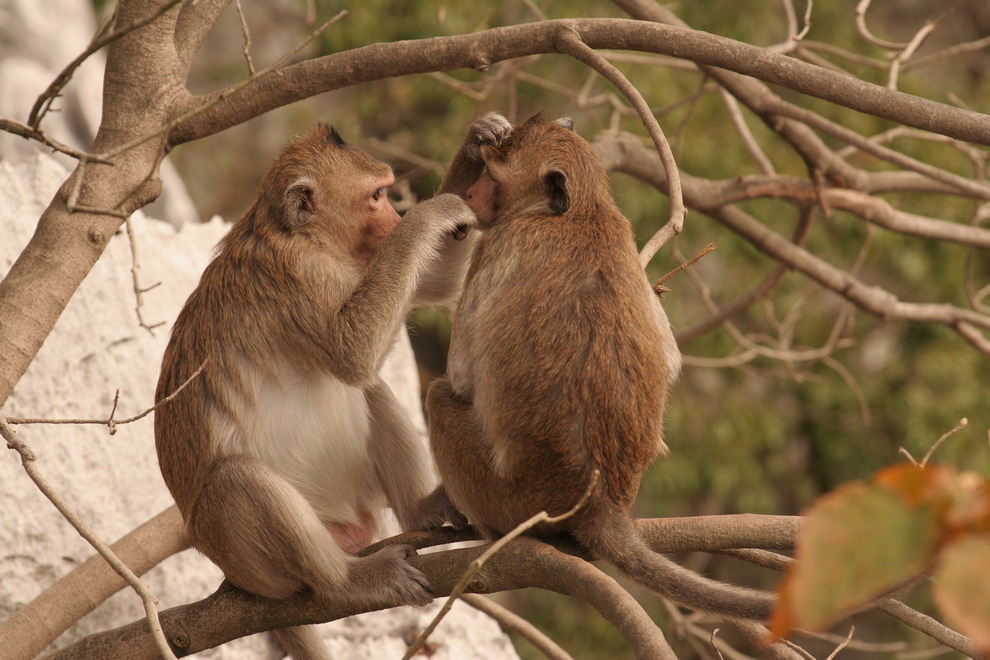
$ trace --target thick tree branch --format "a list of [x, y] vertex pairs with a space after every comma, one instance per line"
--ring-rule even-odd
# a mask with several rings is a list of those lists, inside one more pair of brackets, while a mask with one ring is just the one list
[[[580, 598], [588, 602], [614, 624], [642, 658], [661, 657], [660, 651], [666, 644], [660, 631], [638, 603], [609, 577], [583, 560], [563, 553], [546, 544], [526, 537], [513, 541], [488, 561], [471, 585], [473, 592], [484, 593], [535, 586]], [[304, 595], [285, 601], [271, 601], [247, 594], [224, 583], [218, 591], [204, 600], [164, 611], [160, 615], [168, 639], [179, 657], [210, 648], [236, 638], [289, 625], [319, 623], [359, 613], [353, 606], [340, 603], [318, 603]], [[108, 659], [154, 658], [155, 649], [145, 621], [138, 621], [124, 627], [90, 636], [49, 657], [56, 658], [96, 657]], [[438, 596], [448, 595], [471, 562], [483, 551], [484, 546], [418, 556], [410, 560], [428, 576], [434, 593]], [[382, 601], [370, 609], [393, 607], [399, 603]]]
[[[596, 606], [603, 610], [620, 607], [623, 631], [649, 645], [654, 634], [640, 628], [647, 625], [632, 603], [602, 580], [604, 576], [591, 567], [574, 547], [561, 548], [580, 555], [569, 557], [529, 538], [507, 546], [508, 558], [496, 555], [486, 565], [472, 590], [484, 584], [489, 592], [537, 585], [584, 599], [593, 596], [602, 600]], [[637, 529], [654, 551], [668, 553], [696, 551], [715, 552], [736, 548], [763, 548], [781, 550], [791, 549], [801, 520], [798, 516], [727, 515], [636, 520]], [[0, 625], [0, 638], [13, 639], [7, 632], [21, 629], [40, 619], [53, 622], [12, 657], [32, 657], [51, 642], [68, 625], [126, 585], [97, 554], [40, 595], [17, 616]], [[258, 600], [233, 589], [241, 597], [230, 600], [223, 589], [206, 600], [162, 613], [163, 624], [174, 644], [173, 634], [183, 636], [184, 654], [198, 644], [212, 646], [228, 640], [257, 631], [305, 619], [278, 618], [279, 608], [256, 610]], [[140, 575], [164, 559], [188, 547], [177, 510], [172, 507], [119, 540], [112, 548]], [[95, 635], [70, 648], [81, 654], [85, 649], [108, 654], [93, 657], [142, 657], [138, 651], [151, 649], [141, 621], [129, 626]], [[426, 568], [436, 595], [449, 593], [470, 563], [483, 549], [475, 548], [449, 555], [443, 552], [421, 557], [418, 562], [429, 561]], [[461, 531], [446, 529], [405, 533], [365, 549], [363, 555], [368, 555], [388, 543], [405, 543], [421, 548], [480, 538], [471, 528]], [[328, 609], [312, 603], [300, 605], [294, 601], [292, 612], [308, 612], [306, 621], [329, 620], [355, 613], [335, 606]], [[583, 573], [583, 583], [568, 588], [569, 572], [582, 563], [595, 573]], [[210, 616], [223, 611], [215, 632], [208, 621], [201, 625], [195, 617], [205, 611]], [[536, 547], [540, 559], [530, 567], [531, 549]], [[549, 565], [549, 574], [539, 575]]]
[[[984, 198], [988, 195], [986, 183], [969, 180], [937, 168], [871, 142], [846, 128], [813, 113], [802, 112], [803, 109], [786, 102], [758, 80], [733, 73], [732, 67], [716, 68], [696, 59], [699, 69], [716, 81], [754, 112], [769, 126], [786, 140], [808, 161], [821, 169], [825, 175], [863, 190], [868, 174], [853, 167], [830, 150], [803, 121], [811, 122], [818, 129], [855, 144], [866, 152], [904, 167], [924, 174], [958, 189]], [[653, 0], [612, 0], [615, 4], [635, 18], [686, 28], [687, 24], [668, 9]], [[843, 74], [832, 72], [835, 76], [848, 77]], [[938, 129], [928, 129], [940, 134]], [[981, 115], [986, 122], [988, 115]], [[762, 80], [774, 82], [766, 77]]]
[[[328, 91], [381, 78], [462, 68], [485, 70], [495, 62], [541, 53], [555, 52], [554, 37], [561, 28], [574, 30], [589, 48], [642, 51], [673, 56], [751, 76], [866, 113], [979, 144], [990, 145], [990, 117], [868, 83], [772, 51], [711, 34], [668, 25], [621, 19], [566, 19], [496, 28], [468, 35], [375, 44], [306, 61], [285, 68], [280, 75], [232, 94], [210, 110], [172, 130], [169, 141], [172, 146], [210, 135], [275, 108]], [[195, 100], [196, 105], [224, 92], [220, 91]]]

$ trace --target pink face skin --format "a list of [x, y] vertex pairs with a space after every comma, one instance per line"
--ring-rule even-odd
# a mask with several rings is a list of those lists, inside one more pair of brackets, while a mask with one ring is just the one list
[[390, 186], [394, 184], [394, 175], [390, 174], [386, 177], [371, 180], [361, 187], [362, 192], [356, 203], [363, 219], [360, 232], [355, 249], [356, 256], [366, 263], [370, 262], [375, 253], [401, 219], [395, 210], [387, 196]]
[[498, 188], [498, 182], [493, 179], [487, 166], [479, 178], [466, 192], [465, 198], [468, 206], [476, 215], [481, 224], [490, 223], [495, 217], [495, 199]]

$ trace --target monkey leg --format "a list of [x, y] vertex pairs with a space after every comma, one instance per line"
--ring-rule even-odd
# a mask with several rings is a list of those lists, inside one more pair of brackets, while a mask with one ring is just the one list
[[347, 600], [361, 604], [386, 600], [399, 604], [426, 604], [432, 600], [424, 575], [405, 560], [416, 552], [407, 546], [391, 546], [366, 558], [351, 558], [339, 547], [307, 501], [291, 484], [257, 458], [241, 455], [217, 458], [187, 519], [187, 528], [194, 545], [219, 566], [231, 583], [252, 593], [275, 599], [284, 599], [308, 586], [319, 597], [329, 600]]
[[[489, 537], [494, 537], [520, 522], [520, 514], [513, 509], [517, 499], [514, 495], [514, 487], [510, 480], [499, 475], [495, 469], [492, 448], [485, 438], [483, 428], [471, 405], [458, 397], [454, 392], [447, 377], [433, 381], [429, 389], [426, 402], [430, 426], [430, 443], [446, 493], [451, 503], [460, 511], [464, 513], [481, 533]], [[430, 497], [441, 498], [440, 492]], [[522, 515], [521, 521], [529, 516]]]
[[432, 473], [427, 449], [388, 385], [380, 379], [364, 390], [369, 409], [370, 433], [368, 447], [374, 469], [388, 501], [404, 531], [439, 527], [445, 522], [444, 518], [428, 514], [419, 506], [436, 481]]

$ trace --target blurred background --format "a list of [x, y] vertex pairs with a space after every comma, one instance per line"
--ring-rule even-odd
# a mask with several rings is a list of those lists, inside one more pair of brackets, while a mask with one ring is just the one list
[[[690, 358], [672, 399], [666, 428], [671, 455], [657, 463], [643, 481], [637, 513], [647, 517], [734, 513], [797, 514], [818, 495], [902, 459], [900, 447], [918, 457], [965, 416], [970, 425], [938, 450], [936, 460], [990, 475], [990, 360], [945, 326], [885, 321], [854, 309], [798, 273], [789, 273], [770, 297], [732, 319], [738, 331], [754, 341], [784, 349], [781, 357], [740, 358], [740, 345], [725, 328], [717, 328], [680, 346]], [[171, 156], [204, 220], [217, 213], [232, 222], [248, 208], [257, 184], [285, 142], [318, 120], [334, 124], [345, 138], [395, 166], [399, 182], [393, 191], [398, 208], [431, 195], [472, 119], [492, 109], [520, 121], [537, 112], [574, 117], [576, 130], [587, 139], [616, 128], [646, 135], [607, 82], [565, 56], [539, 56], [498, 64], [486, 73], [466, 71], [391, 79], [338, 91], [278, 110], [210, 138], [179, 147]], [[277, 0], [245, 3], [256, 67], [274, 61], [323, 21], [345, 8], [351, 13], [298, 57], [331, 53], [383, 41], [447, 35], [551, 17], [626, 17], [610, 3], [585, 0], [512, 0], [470, 3], [363, 0], [359, 3]], [[978, 287], [990, 280], [990, 258], [961, 246], [868, 229], [862, 219], [837, 211], [812, 223], [805, 247], [839, 267], [850, 268], [863, 254], [858, 276], [907, 300], [968, 305], [964, 286], [969, 268]], [[704, 178], [731, 178], [759, 173], [729, 120], [719, 90], [689, 65], [666, 58], [628, 54], [611, 57], [653, 106], [684, 172]], [[692, 212], [673, 246], [688, 258], [713, 241], [718, 249], [692, 268], [717, 301], [728, 303], [749, 292], [774, 270], [777, 263], [702, 213]], [[915, 57], [990, 35], [990, 4], [983, 0], [942, 3], [908, 0], [870, 8], [869, 25], [882, 38], [907, 42], [925, 22], [949, 12]], [[524, 591], [505, 596], [510, 606], [582, 657], [630, 658], [622, 639], [589, 606], [552, 594]], [[789, 37], [784, 3], [746, 0], [728, 3], [686, 3], [669, 6], [691, 27], [760, 46], [779, 45]], [[903, 71], [900, 90], [988, 112], [990, 53], [986, 48]], [[884, 53], [856, 33], [853, 2], [815, 3], [808, 40], [862, 55], [861, 61], [839, 56], [824, 47], [814, 49], [815, 63], [835, 66], [865, 80], [885, 85]], [[245, 77], [240, 18], [232, 6], [203, 46], [189, 86], [202, 93]], [[667, 219], [667, 197], [627, 176], [613, 175], [614, 196], [644, 241]], [[449, 327], [442, 312], [418, 311], [410, 326], [424, 385], [443, 371]], [[893, 146], [907, 154], [966, 176], [981, 177], [987, 151], [925, 141], [899, 140]], [[962, 223], [975, 222], [980, 202], [956, 196], [889, 194], [884, 199], [909, 212]], [[676, 328], [687, 329], [711, 315], [690, 277], [683, 273], [671, 280], [663, 302]], [[689, 555], [677, 559], [714, 576], [758, 586], [774, 585], [778, 576], [725, 559]], [[892, 128], [891, 123], [776, 88], [786, 98], [868, 136]], [[779, 173], [807, 179], [805, 163], [754, 116], [744, 118]], [[790, 236], [798, 218], [793, 206], [764, 198], [739, 205], [774, 231]], [[856, 621], [858, 639], [903, 643], [922, 639], [890, 619], [873, 616]], [[653, 281], [679, 264], [668, 245], [651, 263]], [[825, 347], [837, 325], [842, 339], [815, 359], [795, 359], [795, 351]], [[711, 651], [688, 644], [667, 633], [681, 658]], [[660, 623], [673, 615], [647, 595], [642, 600]], [[850, 162], [870, 171], [890, 166], [859, 154]], [[893, 657], [905, 649], [897, 644], [875, 647], [872, 657]], [[924, 589], [908, 602], [928, 611]], [[525, 642], [516, 642], [523, 657], [537, 657]], [[804, 3], [797, 3], [799, 25]]]

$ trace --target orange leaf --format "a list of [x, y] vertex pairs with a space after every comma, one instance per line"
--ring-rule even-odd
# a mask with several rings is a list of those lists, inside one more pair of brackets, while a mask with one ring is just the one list
[[[790, 626], [822, 631], [840, 617], [901, 585], [925, 571], [933, 563], [940, 539], [939, 519], [933, 507], [926, 503], [910, 505], [899, 489], [883, 485], [855, 483], [840, 488], [816, 501], [808, 511], [797, 540], [796, 559], [780, 589], [780, 613], [775, 613], [775, 634], [783, 635]], [[908, 481], [893, 480], [895, 484], [906, 485], [915, 493], [925, 491], [928, 475], [906, 473]]]

